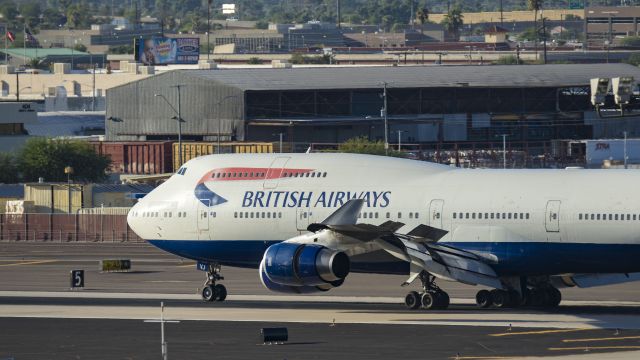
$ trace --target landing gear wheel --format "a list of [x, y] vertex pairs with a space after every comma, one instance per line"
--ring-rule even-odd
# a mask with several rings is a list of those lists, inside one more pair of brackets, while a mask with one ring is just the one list
[[216, 292], [213, 286], [204, 286], [201, 292], [202, 298], [206, 301], [210, 302], [215, 301], [216, 296]]
[[551, 308], [555, 308], [558, 307], [562, 299], [562, 295], [560, 291], [556, 288], [555, 287], [551, 287], [547, 289], [547, 301], [546, 305]]
[[491, 296], [493, 300], [492, 302], [495, 307], [499, 308], [503, 308], [507, 307], [510, 302], [509, 293], [503, 290], [501, 290], [495, 289], [491, 291]]
[[220, 275], [221, 267], [219, 264], [207, 264], [206, 279], [201, 292], [202, 296], [204, 300], [209, 302], [216, 301], [224, 301], [227, 295], [227, 291], [224, 285], [215, 283], [220, 280], [224, 280], [224, 278]]
[[405, 305], [406, 305], [408, 309], [414, 310], [419, 308], [421, 304], [421, 300], [420, 295], [419, 293], [415, 291], [411, 291], [406, 295], [405, 300]]
[[483, 308], [487, 308], [491, 306], [493, 302], [493, 298], [491, 292], [487, 290], [480, 290], [476, 295], [476, 303], [478, 307]]
[[442, 309], [447, 309], [450, 304], [450, 299], [449, 294], [443, 291], [439, 291], [437, 294], [439, 298], [440, 304], [439, 308], [440, 307]]
[[227, 296], [227, 291], [225, 286], [221, 284], [217, 284], [212, 288], [214, 288], [215, 296], [215, 301], [217, 301], [221, 302], [225, 300]]
[[437, 294], [435, 293], [430, 292], [426, 292], [422, 294], [421, 299], [421, 303], [423, 308], [429, 310], [435, 309], [439, 308], [439, 297], [435, 295]]

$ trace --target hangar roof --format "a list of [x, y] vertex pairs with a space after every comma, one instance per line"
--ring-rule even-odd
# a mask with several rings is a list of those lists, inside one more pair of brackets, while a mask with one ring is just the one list
[[180, 70], [176, 70], [184, 75], [217, 82], [244, 90], [293, 90], [377, 88], [382, 87], [382, 82], [387, 82], [389, 87], [400, 88], [435, 87], [554, 87], [588, 86], [590, 78], [603, 77], [633, 76], [640, 80], [640, 68], [626, 64], [552, 64], [548, 65], [498, 65], [486, 66], [460, 65], [456, 66], [444, 65], [385, 67], [376, 66], [370, 67], [328, 67], [279, 69]]

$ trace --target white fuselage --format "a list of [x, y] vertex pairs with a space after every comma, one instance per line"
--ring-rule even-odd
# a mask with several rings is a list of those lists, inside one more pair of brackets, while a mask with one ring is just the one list
[[[351, 197], [365, 198], [360, 220], [364, 223], [380, 224], [388, 220], [406, 223], [398, 232], [407, 232], [421, 223], [449, 231], [440, 241], [485, 255], [496, 263], [498, 270], [507, 273], [625, 272], [640, 271], [640, 261], [634, 270], [632, 258], [640, 245], [640, 191], [635, 189], [640, 182], [640, 170], [466, 170], [418, 161], [375, 156], [344, 154], [231, 154], [205, 156], [187, 162], [180, 171], [138, 203], [129, 213], [128, 222], [139, 236], [166, 250], [182, 256], [243, 266], [257, 265], [255, 257], [270, 244], [288, 239], [305, 231], [309, 224], [322, 221]], [[248, 249], [246, 262], [242, 261], [242, 249]]]

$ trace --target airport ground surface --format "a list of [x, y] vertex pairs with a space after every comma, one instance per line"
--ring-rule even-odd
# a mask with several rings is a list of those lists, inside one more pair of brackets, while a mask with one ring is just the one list
[[[319, 296], [307, 297], [274, 296], [261, 286], [255, 270], [226, 268], [222, 271], [230, 295], [225, 303], [203, 303], [196, 292], [204, 280], [204, 273], [197, 271], [193, 262], [180, 260], [145, 244], [40, 244], [3, 242], [0, 248], [0, 359], [132, 358], [142, 359], [159, 357], [159, 324], [142, 321], [159, 317], [159, 301], [165, 301], [165, 317], [182, 321], [166, 325], [170, 358], [243, 358], [272, 359], [323, 358], [380, 359], [392, 357], [442, 359], [459, 357], [469, 359], [577, 354], [587, 358], [612, 358], [611, 351], [618, 351], [617, 358], [640, 358], [640, 353], [627, 353], [623, 351], [640, 350], [640, 287], [635, 283], [591, 289], [563, 289], [564, 301], [559, 309], [550, 311], [528, 309], [478, 310], [473, 305], [473, 298], [478, 288], [447, 282], [439, 284], [453, 297], [452, 307], [446, 311], [408, 311], [400, 304], [408, 289], [399, 287], [405, 277], [358, 274], [351, 274], [344, 286]], [[290, 338], [288, 345], [258, 346], [260, 327], [288, 326]], [[109, 258], [127, 258], [132, 260], [132, 271], [128, 273], [99, 273], [98, 260]], [[69, 291], [69, 272], [73, 269], [84, 269], [86, 273], [86, 289], [74, 292]]]

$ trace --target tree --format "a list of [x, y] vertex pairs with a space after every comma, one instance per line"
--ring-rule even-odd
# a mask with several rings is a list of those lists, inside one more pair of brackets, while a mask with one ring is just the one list
[[[367, 154], [376, 155], [385, 155], [386, 153], [383, 141], [372, 141], [364, 136], [352, 138], [339, 145], [338, 152], [349, 153]], [[403, 157], [403, 153], [390, 149], [388, 151], [388, 156], [399, 157]]]
[[632, 65], [636, 66], [640, 66], [640, 53], [634, 53], [629, 56], [629, 57], [625, 62]]
[[33, 138], [29, 140], [18, 156], [19, 167], [25, 182], [37, 181], [39, 177], [43, 177], [48, 181], [66, 181], [67, 176], [64, 172], [65, 166], [71, 166], [74, 170], [73, 179], [77, 181], [83, 181], [87, 182], [104, 180], [105, 176], [105, 171], [111, 162], [109, 158], [98, 154], [87, 142], [62, 139]]
[[456, 5], [445, 15], [442, 21], [442, 24], [449, 33], [452, 33], [457, 42], [460, 36], [460, 31], [464, 23], [462, 11], [458, 5]]
[[247, 60], [247, 64], [255, 65], [262, 64], [262, 60], [258, 57], [250, 57], [248, 61]]
[[539, 42], [539, 38], [537, 22], [537, 16], [538, 12], [542, 9], [543, 4], [543, 0], [527, 0], [528, 2], [528, 6], [529, 10], [533, 10], [534, 12], [534, 28], [536, 32], [536, 36], [535, 40], [536, 44], [536, 50], [537, 48], [537, 43]]
[[14, 26], [17, 17], [19, 13], [16, 4], [11, 0], [4, 0], [0, 2], [0, 13], [2, 16], [4, 21], [8, 21], [14, 23]]
[[620, 42], [622, 46], [631, 47], [640, 47], [640, 36], [628, 36], [624, 38], [620, 40]]
[[494, 64], [499, 65], [516, 65], [519, 63], [517, 57], [514, 55], [507, 55], [505, 56], [500, 56], [494, 63]]
[[269, 25], [268, 21], [260, 20], [255, 23], [255, 28], [258, 29], [268, 29]]
[[87, 50], [87, 48], [84, 44], [78, 43], [79, 44], [75, 44], [73, 48], [75, 51], [84, 52], [88, 51]]
[[65, 24], [67, 20], [65, 16], [59, 10], [51, 8], [49, 8], [44, 11], [42, 15], [42, 19], [41, 28], [56, 29]]
[[26, 25], [30, 28], [33, 28], [39, 25], [40, 20], [40, 16], [42, 12], [39, 3], [29, 1], [31, 2], [26, 2], [21, 4], [19, 10], [21, 15], [22, 15]]
[[3, 169], [0, 172], [0, 183], [4, 183], [6, 184], [19, 182], [18, 166], [17, 166], [15, 157], [11, 154], [7, 153], [0, 153], [0, 169]]
[[426, 7], [425, 8], [419, 9], [416, 15], [416, 17], [421, 26], [421, 34], [424, 34], [424, 23], [428, 21], [429, 11]]

